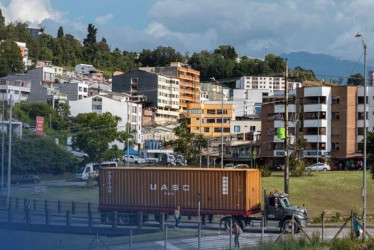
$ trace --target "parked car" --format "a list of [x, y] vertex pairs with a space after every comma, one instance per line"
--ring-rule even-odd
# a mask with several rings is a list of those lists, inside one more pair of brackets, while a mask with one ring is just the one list
[[250, 168], [248, 164], [238, 164], [233, 167], [235, 168]]
[[226, 168], [233, 168], [236, 166], [232, 163], [228, 163], [230, 164], [227, 164], [223, 167]]
[[77, 151], [71, 150], [73, 151], [70, 151], [74, 156], [82, 158], [84, 157], [88, 157], [88, 154], [87, 154], [83, 152]]
[[306, 171], [329, 171], [331, 170], [330, 166], [324, 163], [316, 163], [312, 165], [305, 168]]
[[31, 183], [36, 184], [41, 182], [41, 181], [39, 176], [34, 174], [27, 174], [29, 175], [19, 176], [18, 176], [11, 180], [11, 183], [14, 184], [27, 184]]
[[128, 163], [126, 162], [131, 163], [140, 164], [145, 163], [145, 159], [139, 157], [134, 155], [124, 155], [123, 160], [124, 163]]

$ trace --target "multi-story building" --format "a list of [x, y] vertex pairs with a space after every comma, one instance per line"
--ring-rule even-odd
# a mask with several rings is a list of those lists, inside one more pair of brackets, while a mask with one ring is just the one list
[[224, 158], [232, 162], [238, 163], [239, 162], [248, 163], [252, 166], [255, 166], [255, 161], [258, 157], [260, 153], [260, 148], [261, 124], [261, 120], [258, 118], [252, 118], [254, 119], [238, 120], [234, 120], [230, 121], [230, 128], [231, 134], [229, 138], [225, 141], [225, 145]]
[[75, 66], [75, 71], [76, 73], [84, 75], [88, 75], [92, 73], [97, 72], [97, 70], [93, 65], [85, 64], [79, 64]]
[[106, 84], [107, 83], [97, 82], [92, 82], [94, 83], [89, 83], [89, 88], [88, 86], [89, 93], [88, 91], [88, 96], [91, 96], [98, 95], [103, 92], [110, 92], [112, 91], [111, 86]]
[[56, 88], [58, 88], [61, 92], [66, 94], [69, 101], [72, 100], [77, 100], [85, 98], [89, 97], [88, 96], [88, 83], [87, 83], [83, 81], [73, 79], [68, 81], [64, 81], [60, 83], [55, 84]]
[[[337, 166], [340, 162], [344, 165], [351, 164], [353, 160], [362, 159], [363, 155], [359, 151], [359, 145], [362, 141], [364, 132], [364, 108], [363, 87], [359, 86], [320, 86], [318, 87], [308, 87], [300, 88], [295, 91], [290, 93], [289, 98], [288, 112], [289, 122], [289, 135], [291, 147], [289, 147], [290, 153], [297, 153], [309, 162], [323, 161], [328, 162], [333, 166]], [[283, 164], [285, 147], [283, 139], [278, 139], [276, 132], [278, 128], [284, 127], [284, 92], [270, 97], [264, 98], [263, 111], [261, 116], [262, 126], [261, 155], [270, 166], [274, 167]], [[368, 131], [372, 131], [374, 123], [373, 107], [374, 103], [372, 98], [367, 98], [368, 106], [366, 116], [368, 121], [367, 125]], [[307, 141], [306, 145], [297, 152], [293, 151], [293, 145], [297, 139], [303, 137]], [[374, 96], [374, 89], [369, 87], [368, 94]]]
[[201, 83], [201, 92], [202, 92], [206, 93], [207, 99], [211, 101], [221, 101], [223, 95], [224, 100], [228, 100], [229, 99], [227, 95], [222, 94], [223, 92], [223, 88], [225, 88], [221, 85], [216, 84], [209, 82], [203, 82], [205, 83]]
[[[30, 92], [28, 96], [28, 101], [33, 103], [40, 102], [47, 102], [51, 104], [54, 109], [59, 103], [67, 103], [67, 98], [66, 94], [62, 93], [59, 89], [55, 87], [55, 72], [53, 68], [47, 67], [39, 67], [29, 71], [25, 74], [21, 74], [9, 75], [3, 78], [8, 80], [15, 81], [20, 81], [21, 85], [26, 81], [30, 81]], [[23, 95], [25, 96], [28, 91], [28, 87], [22, 90], [24, 91]]]
[[[138, 145], [142, 143], [141, 137], [142, 125], [142, 105], [130, 102], [126, 96], [116, 95], [108, 95], [104, 93], [101, 95], [97, 95], [74, 101], [69, 101], [71, 116], [77, 116], [78, 114], [95, 112], [101, 114], [108, 112], [112, 114], [121, 118], [121, 120], [118, 124], [117, 127], [119, 131], [124, 131], [128, 128], [128, 124], [131, 124], [131, 129], [136, 131], [136, 136], [135, 141]], [[123, 150], [123, 143], [116, 143], [119, 148]]]
[[141, 70], [136, 70], [128, 73], [116, 76], [113, 76], [112, 90], [116, 92], [124, 92], [128, 93], [132, 96], [137, 96], [144, 95], [146, 98], [145, 107], [152, 107], [155, 113], [155, 123], [159, 124], [172, 123], [177, 123], [179, 116], [179, 104], [180, 82], [177, 78], [169, 77]]
[[139, 68], [142, 70], [150, 72], [154, 72], [158, 74], [170, 77], [179, 79], [180, 85], [179, 110], [181, 114], [186, 114], [187, 105], [190, 103], [200, 103], [200, 72], [196, 70], [192, 69], [190, 65], [185, 64], [178, 62], [173, 62], [167, 67], [149, 67]]
[[214, 101], [208, 101], [203, 103], [191, 103], [187, 105], [187, 112], [186, 116], [188, 120], [188, 126], [191, 132], [195, 134], [203, 134], [204, 136], [209, 138], [221, 136], [222, 120], [223, 117], [223, 136], [230, 136], [230, 121], [235, 120], [233, 108], [233, 104], [230, 102], [225, 102], [222, 110], [222, 102]]
[[[244, 76], [237, 80], [236, 83], [236, 88], [239, 89], [249, 89], [253, 90], [255, 89], [264, 90], [268, 90], [272, 92], [278, 90], [284, 90], [285, 88], [285, 82], [284, 77], [279, 77], [257, 76]], [[295, 89], [301, 87], [301, 83], [297, 82], [288, 82], [288, 89]]]
[[28, 48], [26, 47], [26, 43], [20, 42], [16, 42], [16, 43], [18, 46], [21, 52], [22, 60], [24, 64], [26, 71], [28, 66], [31, 66], [31, 60], [28, 59]]
[[31, 81], [25, 77], [25, 78], [22, 79], [23, 74], [21, 77], [18, 75], [10, 75], [0, 79], [0, 92], [4, 94], [0, 95], [0, 100], [10, 100], [10, 98], [12, 98], [13, 103], [23, 102], [28, 100], [28, 97], [30, 93], [31, 83]]

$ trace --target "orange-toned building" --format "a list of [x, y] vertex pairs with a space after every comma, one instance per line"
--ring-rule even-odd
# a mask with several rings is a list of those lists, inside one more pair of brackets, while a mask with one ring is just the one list
[[208, 101], [210, 102], [198, 103], [191, 103], [187, 104], [187, 112], [186, 116], [188, 120], [188, 127], [192, 133], [197, 134], [201, 133], [206, 137], [221, 137], [222, 118], [223, 116], [223, 136], [230, 136], [230, 121], [235, 119], [234, 108], [234, 104], [226, 101], [223, 106], [223, 115], [222, 112], [222, 103], [219, 101]]
[[176, 78], [180, 80], [180, 92], [179, 97], [180, 95], [179, 108], [180, 114], [185, 114], [187, 109], [187, 105], [190, 103], [200, 103], [200, 71], [192, 69], [190, 65], [178, 62], [171, 62], [170, 66], [164, 67], [144, 67], [139, 70], [143, 70], [156, 73], [162, 75]]

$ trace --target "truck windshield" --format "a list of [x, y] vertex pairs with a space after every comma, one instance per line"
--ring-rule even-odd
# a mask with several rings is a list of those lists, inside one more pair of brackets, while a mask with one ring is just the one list
[[280, 200], [282, 207], [288, 207], [292, 205], [290, 204], [289, 201], [287, 197], [284, 197], [280, 199]]
[[79, 170], [75, 173], [83, 173], [85, 169], [85, 167], [83, 167], [79, 168]]

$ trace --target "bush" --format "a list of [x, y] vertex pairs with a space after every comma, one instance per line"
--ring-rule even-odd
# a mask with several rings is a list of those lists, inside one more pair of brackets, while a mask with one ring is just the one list
[[261, 176], [264, 177], [270, 177], [272, 173], [272, 172], [268, 166], [266, 165], [264, 165], [261, 169]]
[[[21, 139], [14, 137], [12, 139], [12, 171], [16, 174], [36, 173], [41, 174], [51, 174], [55, 175], [67, 172], [74, 172], [78, 166], [79, 160], [70, 153], [64, 148], [56, 144], [54, 138], [44, 137], [46, 136], [26, 135]], [[5, 162], [7, 162], [8, 150], [8, 139], [6, 139], [5, 148]]]

